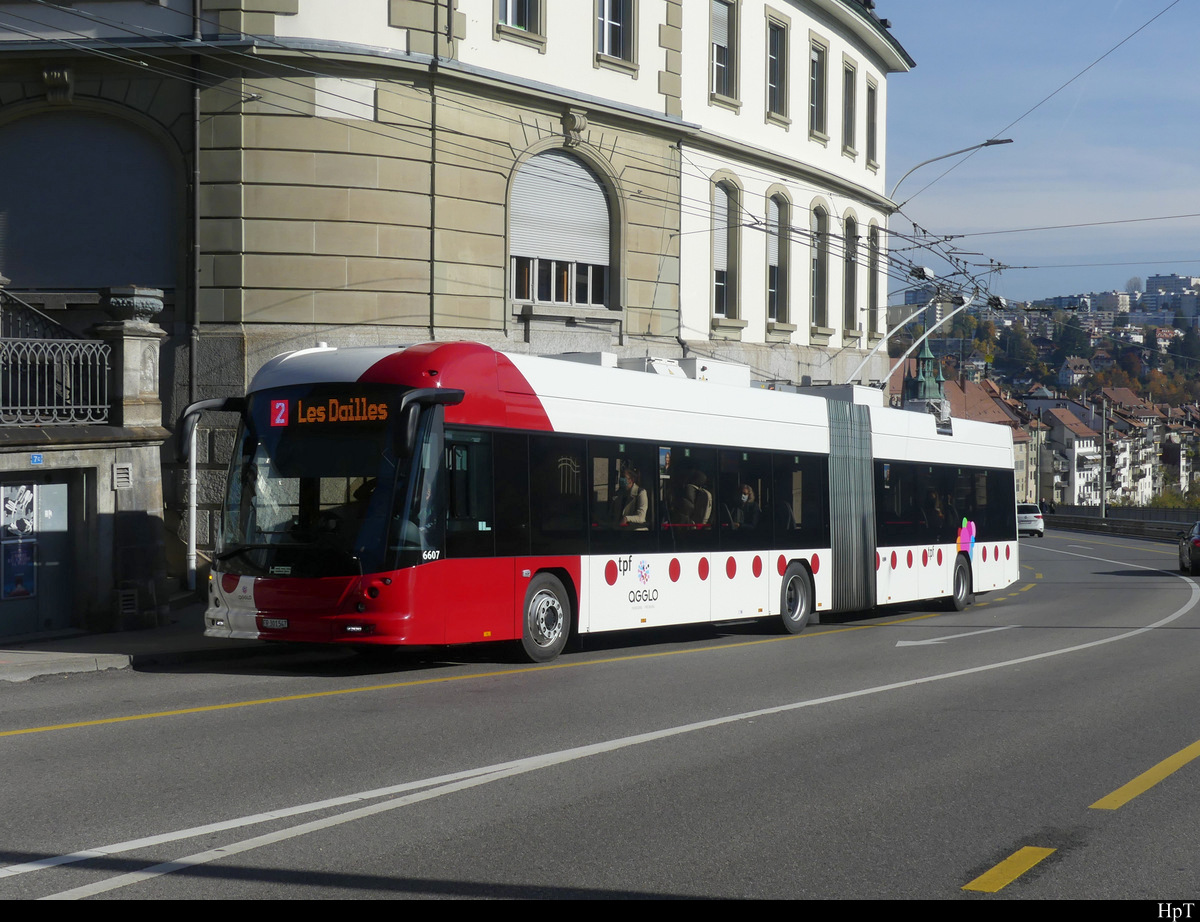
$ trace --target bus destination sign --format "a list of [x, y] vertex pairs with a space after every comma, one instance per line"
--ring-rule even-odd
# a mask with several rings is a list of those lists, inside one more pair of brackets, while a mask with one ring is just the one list
[[[376, 401], [361, 397], [341, 399], [331, 397], [317, 402], [298, 399], [296, 403], [295, 423], [299, 425], [315, 423], [347, 423], [382, 422], [388, 418], [388, 404], [384, 401]], [[291, 425], [290, 401], [285, 399], [271, 400], [270, 423], [272, 427], [285, 427]]]

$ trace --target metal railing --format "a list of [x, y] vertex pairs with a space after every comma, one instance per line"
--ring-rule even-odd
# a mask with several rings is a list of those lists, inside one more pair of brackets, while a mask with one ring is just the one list
[[109, 386], [110, 346], [100, 341], [32, 339], [0, 339], [0, 425], [70, 425], [107, 423], [109, 413]]
[[108, 421], [110, 409], [110, 378], [111, 348], [107, 343], [79, 338], [51, 318], [7, 292], [0, 291], [0, 426], [104, 424]]

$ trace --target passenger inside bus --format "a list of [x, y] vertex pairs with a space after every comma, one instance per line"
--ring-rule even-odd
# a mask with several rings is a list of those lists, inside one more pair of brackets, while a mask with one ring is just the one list
[[743, 483], [740, 489], [740, 503], [732, 512], [733, 528], [751, 530], [757, 528], [761, 514], [761, 509], [756, 500], [755, 492], [749, 484]]
[[630, 527], [640, 531], [648, 530], [648, 518], [649, 498], [647, 493], [641, 486], [641, 473], [636, 467], [624, 466], [621, 471], [618, 490], [615, 501], [617, 525], [621, 527]]

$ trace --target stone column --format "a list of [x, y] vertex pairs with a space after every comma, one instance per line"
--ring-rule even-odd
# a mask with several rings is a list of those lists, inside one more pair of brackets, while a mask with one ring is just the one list
[[123, 429], [123, 444], [112, 451], [112, 471], [100, 471], [98, 489], [111, 488], [113, 500], [113, 579], [117, 591], [137, 590], [137, 613], [123, 612], [116, 627], [120, 629], [151, 627], [166, 620], [170, 592], [165, 563], [161, 447], [169, 433], [163, 426], [159, 379], [160, 344], [167, 334], [152, 321], [163, 308], [162, 290], [129, 286], [102, 290], [102, 304], [113, 319], [91, 327], [90, 334], [107, 342], [112, 348], [111, 402], [110, 425]]
[[159, 392], [159, 344], [168, 334], [152, 321], [163, 308], [163, 291], [158, 289], [127, 286], [102, 289], [102, 305], [114, 320], [97, 324], [88, 331], [94, 336], [109, 343], [112, 348], [112, 384], [110, 424], [129, 428], [162, 427], [162, 408]]

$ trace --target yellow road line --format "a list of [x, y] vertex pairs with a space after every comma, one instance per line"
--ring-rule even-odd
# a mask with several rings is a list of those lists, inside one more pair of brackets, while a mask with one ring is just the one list
[[1200, 742], [1199, 740], [1161, 762], [1103, 798], [1090, 805], [1091, 809], [1115, 810], [1127, 803], [1167, 777], [1200, 756]]
[[965, 890], [994, 893], [1006, 886], [1056, 851], [1052, 848], [1026, 846], [961, 888]]
[[226, 710], [420, 686], [440, 683], [517, 675], [539, 670], [575, 668], [671, 656], [694, 654], [796, 640], [878, 628], [941, 616], [944, 613], [931, 613], [874, 624], [848, 626], [807, 632], [803, 634], [721, 644], [712, 646], [627, 655], [594, 660], [558, 663], [462, 675], [437, 677], [351, 688], [226, 703], [19, 729], [0, 731], [0, 737], [4, 737], [73, 729]]

